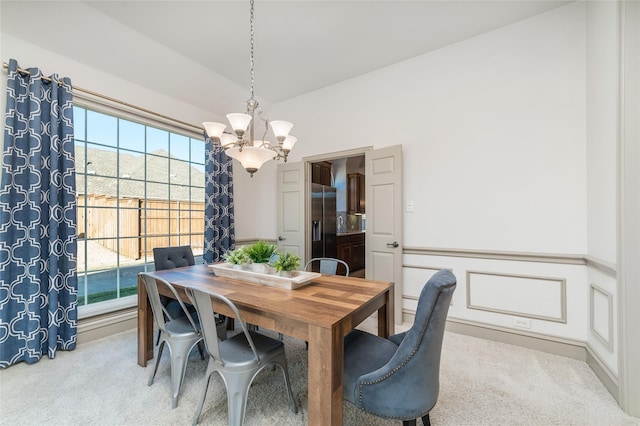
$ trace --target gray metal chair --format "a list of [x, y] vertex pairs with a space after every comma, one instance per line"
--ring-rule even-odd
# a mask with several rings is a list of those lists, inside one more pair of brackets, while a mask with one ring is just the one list
[[319, 262], [319, 272], [323, 274], [336, 275], [338, 266], [338, 264], [342, 264], [345, 269], [345, 276], [349, 276], [349, 267], [347, 263], [341, 259], [321, 257], [322, 258], [313, 258], [308, 261], [305, 265], [304, 270], [308, 271], [310, 266], [312, 266], [315, 262]]
[[[203, 340], [203, 336], [198, 325], [172, 285], [167, 281], [155, 278], [145, 273], [140, 273], [146, 288], [156, 324], [159, 329], [160, 336], [158, 350], [153, 370], [147, 384], [151, 386], [155, 377], [165, 344], [170, 350], [171, 370], [172, 408], [176, 408], [178, 404], [178, 399], [186, 369], [188, 357], [193, 348]], [[184, 314], [176, 318], [170, 316], [160, 299], [159, 286], [163, 287], [171, 292]], [[201, 350], [201, 358], [205, 359]]]
[[429, 413], [436, 403], [439, 391], [439, 370], [442, 344], [447, 314], [452, 296], [456, 286], [456, 278], [450, 271], [442, 270], [432, 276], [421, 291], [416, 312], [414, 323], [408, 331], [394, 335], [386, 339], [355, 329], [344, 338], [344, 399], [367, 412], [384, 418], [402, 420], [404, 426], [416, 426], [416, 419], [421, 417], [424, 425], [430, 425]]
[[[282, 370], [292, 412], [297, 414], [297, 409], [291, 388], [288, 373], [284, 344], [278, 340], [248, 329], [237, 308], [229, 299], [219, 294], [196, 289], [186, 289], [187, 293], [195, 306], [199, 315], [204, 336], [206, 348], [210, 356], [206, 373], [203, 392], [193, 420], [193, 425], [197, 424], [202, 410], [211, 376], [214, 372], [218, 372], [222, 378], [227, 391], [229, 426], [243, 426], [246, 409], [246, 403], [250, 386], [253, 380], [262, 369], [274, 365], [279, 366]], [[213, 312], [216, 304], [226, 304], [234, 313], [236, 324], [241, 324], [242, 332], [224, 341], [219, 340], [216, 331]]]

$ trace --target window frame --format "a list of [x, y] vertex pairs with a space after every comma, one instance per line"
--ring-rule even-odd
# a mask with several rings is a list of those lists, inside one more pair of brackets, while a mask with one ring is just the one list
[[[74, 106], [85, 110], [108, 115], [120, 119], [136, 123], [144, 126], [145, 140], [148, 127], [168, 132], [168, 138], [167, 143], [169, 147], [173, 135], [187, 138], [189, 145], [188, 160], [181, 159], [191, 168], [195, 164], [202, 167], [202, 173], [206, 173], [206, 157], [202, 157], [202, 163], [193, 160], [193, 141], [200, 141], [204, 144], [204, 134], [201, 128], [133, 106], [121, 104], [117, 102], [108, 102], [102, 98], [95, 99], [89, 96], [74, 94]], [[83, 305], [78, 305], [78, 318], [82, 319], [112, 312], [137, 306], [138, 294], [120, 297], [120, 253], [116, 265], [116, 280], [115, 287], [117, 296], [112, 299], [87, 304], [88, 288], [87, 270], [88, 262], [86, 255], [87, 249], [85, 244], [85, 255], [82, 276], [78, 273], [78, 291], [83, 285], [85, 290], [85, 299]], [[126, 152], [135, 152], [145, 156], [145, 176], [142, 182], [145, 188], [144, 200], [147, 201], [147, 157], [151, 154], [147, 150], [145, 142], [145, 153], [120, 146], [120, 135], [116, 143], [116, 158], [119, 163], [121, 155], [121, 147]], [[153, 257], [148, 255], [147, 246], [147, 238], [154, 238], [147, 235], [141, 235], [134, 238], [141, 238], [142, 255], [140, 264], [145, 271], [153, 267]], [[192, 181], [192, 173], [189, 173], [188, 189], [189, 199], [189, 215], [200, 210], [193, 208], [191, 197], [195, 189], [206, 191], [206, 177], [201, 185], [194, 185]], [[80, 143], [84, 145], [97, 146], [92, 142], [86, 140], [88, 123], [85, 119], [84, 135], [78, 139], [74, 133], [74, 146]], [[166, 238], [169, 242], [174, 238], [181, 239], [180, 234], [170, 228], [166, 233], [160, 234], [160, 238]], [[186, 235], [190, 242], [194, 232], [190, 215], [189, 228]], [[120, 196], [118, 188], [116, 195], [117, 202], [116, 215], [120, 216]], [[90, 174], [88, 168], [83, 166], [84, 183]], [[126, 178], [121, 176], [117, 167], [116, 176], [112, 177], [118, 181]], [[116, 240], [121, 240], [121, 230], [118, 223]], [[167, 204], [166, 212], [170, 218], [172, 213], [170, 204]], [[78, 205], [78, 209], [82, 208], [87, 209], [87, 203], [86, 198], [83, 206]], [[85, 193], [84, 188], [77, 188], [78, 194]], [[171, 203], [171, 195], [169, 191], [167, 203]], [[139, 216], [146, 215], [146, 207]], [[167, 163], [171, 164], [176, 159], [169, 159]], [[172, 177], [168, 169], [168, 180]], [[202, 210], [203, 217], [205, 208], [203, 203]], [[171, 183], [167, 182], [168, 188], [172, 187]], [[76, 175], [79, 168], [76, 164]], [[200, 231], [204, 236], [204, 228]], [[79, 272], [81, 265], [77, 264]], [[126, 234], [123, 238], [130, 238]], [[87, 220], [85, 216], [85, 225]]]

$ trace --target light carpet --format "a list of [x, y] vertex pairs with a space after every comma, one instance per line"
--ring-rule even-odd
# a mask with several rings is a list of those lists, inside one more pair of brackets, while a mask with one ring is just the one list
[[[140, 368], [136, 362], [137, 341], [135, 329], [84, 344], [70, 352], [59, 351], [55, 360], [45, 358], [33, 365], [22, 363], [0, 371], [0, 425], [190, 425], [201, 391], [207, 360], [202, 361], [195, 350], [189, 362], [178, 408], [171, 410], [168, 351], [163, 356], [154, 384], [150, 387], [146, 385], [151, 368]], [[438, 402], [431, 413], [432, 424], [437, 425], [640, 425], [640, 419], [626, 415], [584, 362], [511, 345], [493, 342], [446, 331], [443, 347], [440, 378], [441, 384]], [[290, 337], [284, 337], [293, 390], [299, 409], [298, 415], [291, 414], [280, 370], [265, 370], [256, 379], [249, 393], [245, 425], [307, 425], [307, 353], [304, 342]], [[228, 421], [225, 392], [220, 377], [214, 374], [200, 421], [204, 425], [226, 425]], [[401, 425], [399, 421], [387, 421], [368, 415], [345, 402], [344, 425]]]

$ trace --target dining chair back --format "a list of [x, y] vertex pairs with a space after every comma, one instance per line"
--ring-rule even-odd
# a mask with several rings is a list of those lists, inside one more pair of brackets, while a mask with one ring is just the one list
[[[195, 260], [192, 249], [189, 245], [180, 246], [158, 247], [153, 249], [155, 270], [157, 271], [187, 266], [191, 266], [195, 264]], [[165, 307], [166, 311], [170, 318], [176, 318], [183, 315], [183, 311], [177, 301], [160, 294], [160, 300]], [[222, 340], [226, 339], [227, 318], [220, 315], [216, 315], [217, 325], [220, 331], [219, 335]], [[195, 313], [195, 308], [189, 303], [185, 304], [189, 312]]]
[[343, 266], [345, 271], [345, 276], [349, 276], [349, 267], [347, 263], [341, 259], [333, 258], [320, 257], [310, 259], [305, 265], [304, 270], [308, 271], [311, 266], [313, 268], [317, 261], [319, 265], [319, 272], [323, 274], [332, 275], [336, 275], [339, 264]]
[[416, 419], [421, 417], [425, 425], [430, 424], [429, 413], [437, 401], [439, 390], [439, 374], [441, 351], [447, 315], [452, 295], [456, 287], [456, 277], [448, 270], [440, 270], [430, 278], [420, 293], [413, 326], [408, 330], [385, 339], [356, 329], [344, 338], [344, 398], [364, 411], [384, 418], [402, 420], [405, 426], [416, 424]]
[[[146, 273], [139, 273], [144, 283], [155, 321], [159, 329], [159, 335], [158, 352], [153, 370], [148, 381], [148, 385], [152, 386], [165, 345], [168, 346], [170, 352], [171, 372], [172, 408], [176, 408], [186, 369], [187, 361], [190, 353], [195, 346], [203, 340], [199, 325], [180, 298], [175, 288], [168, 282], [162, 279], [156, 278]], [[174, 318], [170, 316], [165, 307], [160, 300], [160, 287], [171, 294], [182, 310], [183, 315]], [[202, 360], [204, 358], [201, 351]]]
[[[283, 342], [255, 331], [250, 331], [234, 303], [224, 296], [216, 293], [199, 289], [190, 288], [186, 290], [198, 313], [203, 331], [206, 349], [210, 357], [204, 379], [204, 388], [193, 419], [193, 425], [197, 424], [205, 401], [208, 387], [212, 375], [215, 371], [220, 374], [226, 387], [227, 395], [229, 426], [243, 426], [246, 410], [246, 403], [250, 386], [257, 374], [265, 368], [271, 366], [279, 366], [282, 370], [292, 412], [297, 414], [297, 409], [290, 384], [284, 347]], [[240, 325], [242, 331], [224, 341], [218, 339], [217, 331], [213, 312], [219, 304], [225, 305], [233, 312], [235, 323]]]
[[157, 247], [153, 249], [154, 261], [155, 269], [158, 270], [171, 269], [179, 267], [194, 265], [195, 263], [195, 259], [191, 247], [187, 245], [183, 246]]

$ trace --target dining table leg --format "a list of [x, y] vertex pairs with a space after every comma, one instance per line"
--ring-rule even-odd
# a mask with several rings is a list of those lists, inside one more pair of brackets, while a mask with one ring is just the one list
[[344, 344], [342, 335], [336, 328], [330, 329], [309, 325], [308, 371], [308, 426], [339, 426], [343, 424], [343, 392]]
[[147, 296], [147, 292], [144, 283], [140, 277], [138, 277], [138, 325], [137, 329], [138, 333], [138, 366], [146, 367], [148, 360], [152, 358], [154, 354], [153, 343], [153, 317], [150, 304]]
[[393, 290], [392, 289], [385, 294], [385, 302], [383, 306], [378, 309], [378, 336], [386, 338], [394, 334], [395, 325], [394, 300]]

